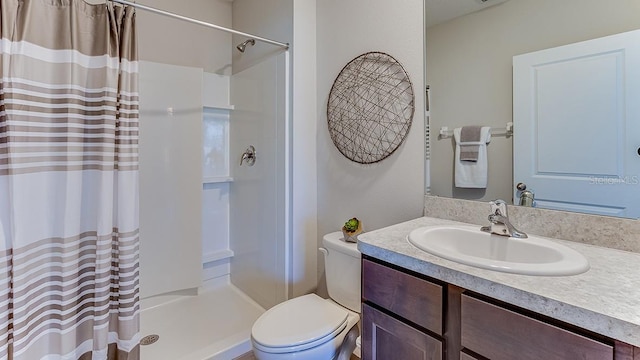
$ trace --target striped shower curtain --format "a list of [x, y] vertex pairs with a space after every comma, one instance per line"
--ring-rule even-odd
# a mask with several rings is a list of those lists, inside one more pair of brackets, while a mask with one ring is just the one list
[[0, 0], [1, 61], [0, 118], [0, 359], [18, 360], [139, 359], [138, 238], [138, 108], [135, 15], [133, 9], [110, 4], [90, 5], [81, 0]]

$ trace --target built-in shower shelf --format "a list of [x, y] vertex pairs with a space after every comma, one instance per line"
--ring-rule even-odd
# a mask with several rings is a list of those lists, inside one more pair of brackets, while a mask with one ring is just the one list
[[224, 250], [220, 250], [203, 254], [202, 260], [203, 264], [217, 261], [230, 258], [234, 256], [234, 252], [232, 250], [228, 249], [222, 249]]
[[205, 105], [207, 106], [203, 106], [204, 110], [234, 110], [236, 106], [232, 105]]
[[226, 183], [234, 182], [233, 181], [233, 177], [207, 176], [209, 177], [203, 177], [203, 184]]

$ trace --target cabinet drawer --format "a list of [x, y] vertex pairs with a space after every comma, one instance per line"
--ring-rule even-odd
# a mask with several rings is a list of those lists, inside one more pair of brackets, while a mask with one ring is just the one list
[[478, 360], [478, 359], [474, 357], [463, 352], [460, 352], [460, 360]]
[[541, 359], [552, 360], [581, 359], [586, 360], [613, 360], [613, 347], [574, 333], [468, 296], [463, 294], [462, 299], [461, 320], [462, 324], [462, 346], [492, 360], [537, 360]]
[[362, 309], [363, 313], [362, 354], [362, 360], [390, 360], [394, 359], [411, 360], [442, 360], [443, 348], [442, 342], [404, 323], [365, 304], [364, 303]]
[[364, 259], [362, 263], [363, 289], [362, 295], [364, 300], [374, 303], [437, 334], [442, 335], [443, 319], [442, 315], [443, 307], [443, 287], [422, 279]]

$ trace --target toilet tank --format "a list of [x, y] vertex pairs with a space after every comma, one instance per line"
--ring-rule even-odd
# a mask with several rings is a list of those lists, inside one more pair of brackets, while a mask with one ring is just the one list
[[324, 249], [321, 249], [324, 254], [325, 263], [326, 282], [329, 295], [332, 299], [341, 305], [357, 313], [361, 313], [361, 255], [357, 248], [357, 243], [348, 243], [342, 240], [343, 236], [342, 232], [335, 232], [323, 236], [323, 243]]

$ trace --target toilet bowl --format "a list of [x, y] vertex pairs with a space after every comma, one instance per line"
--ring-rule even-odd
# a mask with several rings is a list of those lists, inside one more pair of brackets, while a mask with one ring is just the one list
[[341, 306], [329, 299], [324, 299], [314, 294], [309, 294], [282, 303], [271, 309], [257, 320], [252, 330], [252, 339], [254, 355], [259, 360], [276, 360], [299, 359], [329, 360], [335, 358], [346, 335], [359, 321], [359, 315]]
[[360, 302], [360, 254], [355, 243], [347, 243], [343, 241], [341, 231], [323, 236], [323, 248], [319, 249], [324, 253], [328, 293], [331, 299], [324, 299], [314, 294], [305, 295], [283, 302], [266, 311], [253, 325], [251, 338], [255, 357], [259, 360], [286, 360], [290, 359], [303, 360], [334, 360], [338, 354], [347, 334], [359, 322]]

